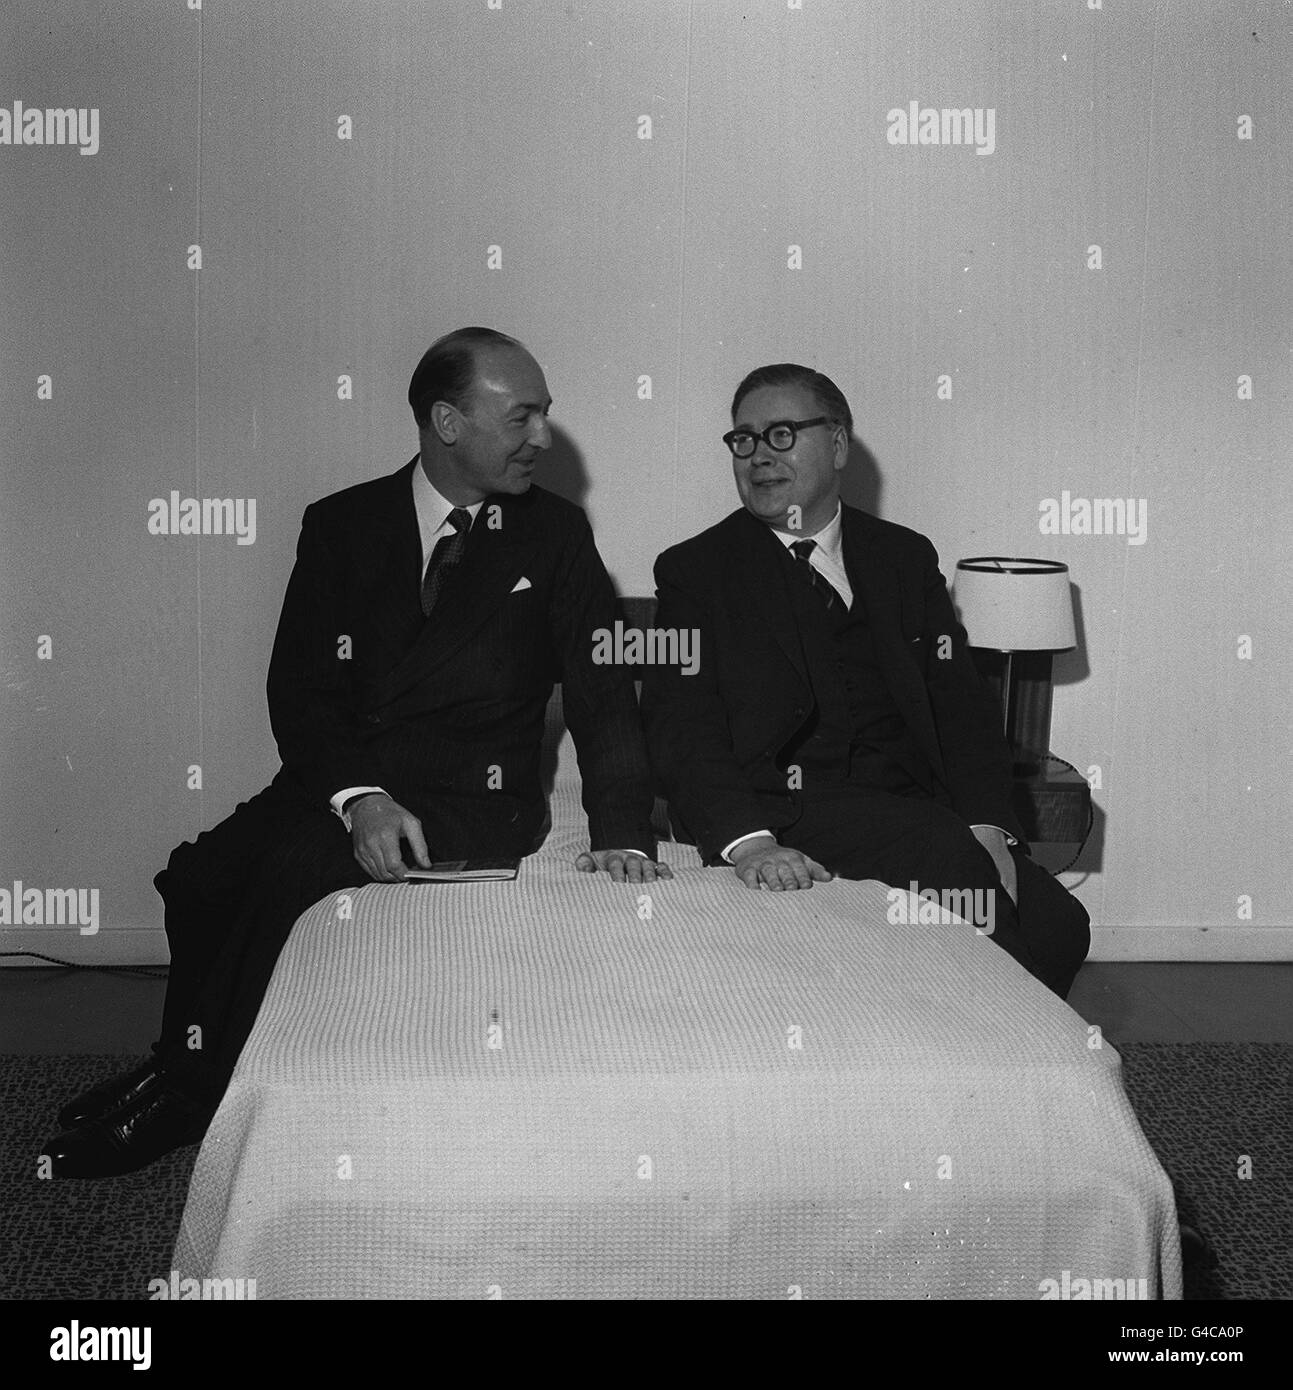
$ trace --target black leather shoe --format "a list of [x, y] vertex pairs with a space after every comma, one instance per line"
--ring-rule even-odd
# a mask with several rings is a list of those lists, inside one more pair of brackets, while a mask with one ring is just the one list
[[108, 1114], [53, 1137], [42, 1151], [51, 1159], [54, 1178], [119, 1176], [145, 1167], [172, 1150], [199, 1140], [208, 1126], [214, 1107], [196, 1103], [163, 1083]]
[[57, 1121], [61, 1130], [68, 1130], [99, 1118], [147, 1094], [161, 1084], [161, 1076], [155, 1059], [151, 1059], [138, 1068], [110, 1079], [90, 1089], [67, 1104], [58, 1112]]

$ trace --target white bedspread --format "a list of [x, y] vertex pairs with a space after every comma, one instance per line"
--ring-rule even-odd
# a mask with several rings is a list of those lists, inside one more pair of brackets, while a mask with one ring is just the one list
[[662, 846], [676, 878], [642, 890], [574, 870], [582, 825], [564, 748], [551, 836], [513, 883], [426, 886], [374, 885], [353, 891], [348, 920], [331, 897], [301, 916], [285, 949], [255, 1027], [195, 1167], [173, 1266], [185, 1277], [255, 1279], [257, 1298], [1024, 1298], [1101, 1279], [1100, 1294], [1180, 1298], [1180, 1254], [1171, 1189], [1122, 1092], [1117, 1053], [995, 945], [966, 925], [891, 926], [882, 884], [835, 881], [801, 893], [749, 894], [727, 870], [704, 870], [689, 846]]

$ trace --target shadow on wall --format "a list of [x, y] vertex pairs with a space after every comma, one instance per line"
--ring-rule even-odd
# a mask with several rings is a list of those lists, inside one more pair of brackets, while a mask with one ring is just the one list
[[845, 503], [875, 516], [879, 516], [880, 500], [883, 486], [877, 462], [868, 448], [856, 435], [851, 435], [847, 462], [841, 477], [841, 498]]
[[1079, 684], [1089, 677], [1090, 669], [1087, 657], [1087, 648], [1081, 587], [1070, 579], [1070, 595], [1072, 600], [1076, 645], [1072, 650], [1055, 653], [1053, 664], [1053, 681], [1056, 686]]
[[541, 456], [535, 471], [534, 480], [540, 486], [582, 508], [586, 508], [590, 484], [583, 454], [570, 435], [554, 424], [551, 428], [552, 443], [549, 449]]
[[[1070, 595], [1072, 600], [1076, 645], [1072, 650], [1054, 653], [1052, 678], [1058, 699], [1061, 688], [1081, 684], [1090, 676], [1082, 594], [1081, 587], [1070, 579]], [[1077, 858], [1069, 869], [1075, 873], [1093, 873], [1102, 871], [1106, 835], [1107, 817], [1099, 801], [1099, 788], [1094, 788], [1091, 799], [1092, 823], [1090, 832]], [[1078, 765], [1078, 771], [1089, 776], [1089, 767]]]

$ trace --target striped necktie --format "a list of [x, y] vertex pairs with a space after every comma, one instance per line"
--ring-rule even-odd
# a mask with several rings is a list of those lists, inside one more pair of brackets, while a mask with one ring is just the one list
[[424, 616], [430, 616], [442, 587], [453, 567], [459, 563], [465, 550], [471, 519], [469, 512], [462, 508], [454, 508], [447, 519], [454, 528], [453, 534], [444, 536], [436, 543], [429, 560], [421, 588], [421, 605]]
[[790, 548], [796, 559], [801, 565], [813, 588], [825, 605], [828, 611], [834, 614], [841, 614], [846, 610], [842, 597], [832, 584], [811, 563], [809, 558], [817, 544], [816, 540], [807, 539], [791, 543]]

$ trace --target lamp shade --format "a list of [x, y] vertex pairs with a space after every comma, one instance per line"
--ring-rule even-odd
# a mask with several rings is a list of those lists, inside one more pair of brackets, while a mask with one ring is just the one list
[[954, 592], [971, 646], [1007, 652], [1068, 650], [1077, 646], [1067, 565], [1057, 562], [1019, 557], [975, 557], [957, 562]]

